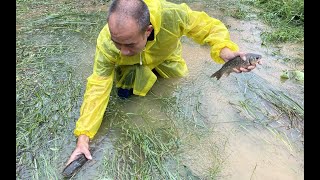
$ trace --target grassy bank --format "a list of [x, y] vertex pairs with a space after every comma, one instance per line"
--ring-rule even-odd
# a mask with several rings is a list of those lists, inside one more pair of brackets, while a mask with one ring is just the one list
[[262, 39], [268, 42], [276, 43], [283, 42], [304, 42], [304, 0], [268, 0], [270, 1], [262, 0], [258, 0], [250, 1], [244, 0], [244, 3], [251, 5], [261, 10], [259, 13], [259, 17], [265, 22], [273, 28], [273, 30], [269, 32], [262, 33]]
[[304, 0], [252, 0], [230, 1], [219, 1], [212, 3], [212, 1], [204, 0], [169, 0], [177, 3], [190, 3], [199, 2], [205, 5], [203, 7], [215, 7], [223, 12], [227, 15], [236, 18], [236, 19], [249, 20], [258, 18], [271, 27], [270, 30], [266, 31], [261, 34], [261, 38], [263, 39], [264, 43], [273, 43], [296, 42], [300, 43], [304, 41]]

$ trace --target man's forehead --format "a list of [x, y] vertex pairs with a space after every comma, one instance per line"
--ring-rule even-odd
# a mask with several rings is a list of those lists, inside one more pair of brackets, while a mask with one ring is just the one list
[[108, 21], [109, 25], [110, 23], [114, 26], [120, 27], [123, 28], [134, 28], [138, 27], [138, 22], [132, 17], [127, 16], [122, 14], [117, 13], [113, 13], [109, 18]]
[[111, 40], [119, 44], [134, 44], [138, 42], [141, 38], [140, 39], [141, 34], [128, 30], [129, 31], [122, 31], [120, 32], [116, 31], [115, 33], [111, 31], [110, 32], [111, 36]]
[[110, 16], [108, 23], [110, 32], [114, 35], [118, 35], [116, 34], [121, 33], [124, 31], [129, 31], [133, 33], [139, 33], [139, 28], [137, 22], [131, 18], [125, 18], [121, 20], [120, 20], [115, 16]]

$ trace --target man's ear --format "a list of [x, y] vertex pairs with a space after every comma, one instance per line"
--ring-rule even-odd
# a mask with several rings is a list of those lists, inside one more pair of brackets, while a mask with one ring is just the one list
[[149, 37], [153, 29], [153, 26], [151, 25], [150, 24], [147, 28], [146, 32], [145, 33], [146, 37]]

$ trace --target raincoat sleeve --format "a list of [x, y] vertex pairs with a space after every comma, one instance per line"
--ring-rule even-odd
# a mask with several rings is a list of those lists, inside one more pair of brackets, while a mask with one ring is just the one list
[[211, 50], [210, 55], [214, 61], [221, 64], [226, 62], [220, 57], [220, 51], [225, 47], [227, 47], [233, 51], [238, 51], [239, 49], [238, 45], [231, 41], [229, 32], [225, 25], [219, 20], [211, 17], [204, 12], [194, 11], [189, 8], [186, 4], [181, 4], [185, 10], [187, 18], [185, 23], [182, 23], [182, 29], [184, 29], [184, 34], [192, 39], [198, 43], [201, 44], [207, 43], [211, 46]]
[[94, 63], [93, 74], [87, 78], [87, 83], [83, 101], [80, 111], [80, 117], [76, 123], [76, 127], [74, 131], [75, 136], [78, 136], [82, 134], [87, 135], [91, 140], [97, 132], [101, 124], [103, 117], [105, 111], [109, 100], [110, 94], [112, 87], [114, 75], [114, 64], [109, 60], [112, 58], [98, 43], [95, 54]]

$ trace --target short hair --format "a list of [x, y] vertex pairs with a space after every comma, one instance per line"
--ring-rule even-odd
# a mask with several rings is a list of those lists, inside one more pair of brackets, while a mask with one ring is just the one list
[[107, 17], [107, 21], [109, 21], [109, 18], [111, 14], [116, 12], [120, 13], [121, 17], [131, 17], [136, 20], [136, 21], [141, 32], [144, 32], [150, 24], [150, 15], [149, 10], [147, 6], [143, 0], [113, 0], [110, 7], [109, 8], [108, 16]]

